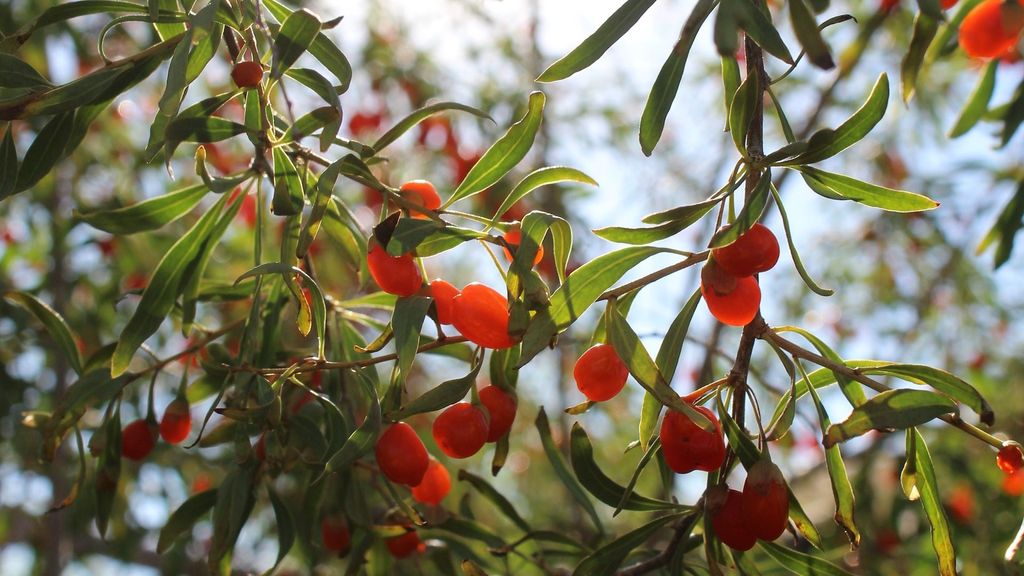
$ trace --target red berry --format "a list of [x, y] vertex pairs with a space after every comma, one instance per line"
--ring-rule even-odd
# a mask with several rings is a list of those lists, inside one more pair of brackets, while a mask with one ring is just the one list
[[348, 551], [350, 544], [350, 533], [348, 525], [343, 517], [327, 516], [322, 519], [321, 528], [321, 534], [324, 547], [331, 552], [343, 553]]
[[1004, 473], [1009, 474], [1015, 473], [1024, 467], [1024, 453], [1019, 445], [1015, 444], [1006, 444], [998, 451], [996, 461], [998, 466]]
[[453, 299], [461, 293], [456, 287], [448, 282], [441, 279], [435, 279], [429, 283], [431, 296], [434, 300], [437, 313], [438, 322], [445, 325], [451, 325], [453, 322]]
[[757, 538], [749, 529], [749, 520], [745, 515], [742, 504], [742, 493], [736, 490], [729, 489], [724, 502], [712, 516], [712, 527], [717, 538], [729, 547], [739, 551], [748, 551], [756, 544]]
[[489, 424], [486, 414], [477, 407], [465, 402], [460, 402], [446, 408], [435, 420], [432, 429], [434, 438], [439, 447], [447, 456], [458, 459], [467, 458], [477, 453], [487, 440]]
[[385, 543], [387, 548], [392, 556], [399, 559], [405, 558], [416, 552], [421, 552], [425, 550], [425, 545], [421, 542], [417, 533], [413, 530], [400, 536], [387, 539]]
[[170, 444], [177, 444], [181, 442], [189, 435], [192, 423], [189, 403], [185, 397], [178, 397], [168, 405], [161, 419], [160, 426], [160, 434], [164, 441]]
[[1017, 42], [1024, 24], [1024, 11], [1020, 2], [1014, 3], [1001, 0], [986, 0], [969, 11], [959, 28], [959, 42], [965, 53], [974, 58], [989, 58], [1000, 57], [1013, 47]]
[[452, 299], [452, 318], [454, 327], [469, 340], [482, 347], [496, 349], [512, 347], [516, 343], [508, 333], [509, 317], [507, 298], [484, 284], [472, 283], [464, 288], [461, 293]]
[[376, 113], [358, 112], [350, 118], [348, 126], [351, 133], [358, 136], [364, 133], [379, 129], [383, 119], [382, 113]]
[[577, 388], [591, 401], [606, 401], [617, 395], [623, 388], [629, 373], [626, 366], [619, 357], [612, 345], [608, 344], [598, 344], [585, 351], [576, 362], [573, 373]]
[[748, 526], [757, 538], [772, 541], [780, 537], [785, 530], [788, 518], [789, 500], [785, 480], [779, 468], [769, 460], [760, 460], [749, 471], [745, 482], [741, 500], [743, 512], [748, 520]]
[[[440, 208], [441, 200], [433, 184], [425, 180], [414, 180], [402, 184], [400, 188], [400, 193], [406, 200], [430, 210], [436, 210]], [[414, 211], [410, 211], [410, 215], [414, 218], [425, 219], [430, 219], [427, 215]]]
[[774, 267], [778, 260], [780, 252], [778, 241], [770, 229], [763, 225], [758, 223], [745, 232], [732, 243], [726, 246], [712, 250], [712, 256], [725, 272], [737, 278], [748, 276], [767, 271]]
[[429, 464], [429, 456], [422, 442], [412, 427], [405, 423], [399, 422], [390, 426], [381, 435], [376, 444], [375, 453], [379, 470], [392, 482], [409, 486], [416, 486], [421, 482]]
[[710, 420], [714, 426], [714, 432], [705, 431], [684, 414], [673, 410], [667, 411], [660, 429], [660, 437], [663, 455], [669, 468], [680, 474], [685, 474], [695, 470], [710, 471], [718, 469], [724, 462], [726, 450], [721, 425], [711, 410], [704, 407], [693, 407]]
[[261, 462], [264, 462], [266, 459], [266, 441], [265, 434], [262, 434], [258, 439], [254, 447], [254, 451], [257, 459]]
[[1010, 496], [1015, 497], [1021, 496], [1024, 492], [1024, 471], [1019, 470], [1005, 475], [1003, 479], [1002, 488], [1003, 492]]
[[212, 484], [210, 477], [204, 473], [198, 473], [194, 479], [192, 485], [192, 492], [196, 494], [207, 491], [211, 488]]
[[517, 411], [517, 403], [515, 397], [497, 386], [489, 385], [479, 390], [479, 397], [481, 402], [487, 410], [490, 418], [486, 442], [496, 442], [507, 434], [511, 428]]
[[241, 88], [251, 88], [257, 86], [261, 82], [264, 71], [262, 66], [259, 62], [253, 61], [243, 61], [236, 64], [231, 73], [232, 79], [237, 86]]
[[744, 326], [753, 320], [759, 310], [761, 295], [759, 286], [755, 278], [751, 276], [736, 278], [727, 275], [711, 260], [702, 269], [701, 293], [710, 311], [714, 317], [724, 324], [734, 326]]
[[421, 482], [412, 488], [412, 496], [417, 501], [425, 504], [438, 505], [445, 497], [449, 493], [451, 486], [451, 478], [447, 469], [439, 462], [435, 459], [431, 458], [426, 472]]
[[957, 4], [958, 0], [940, 0], [940, 4], [943, 9], [947, 10], [951, 8]]
[[122, 432], [122, 456], [137, 461], [144, 459], [154, 448], [156, 441], [156, 433], [145, 419], [139, 419], [132, 422], [125, 427]]
[[[521, 243], [521, 230], [518, 226], [510, 229], [502, 236], [506, 243], [516, 248], [518, 248]], [[544, 253], [544, 249], [542, 245], [537, 247], [538, 248], [533, 260], [533, 265], [537, 264], [543, 259]], [[513, 260], [513, 255], [508, 249], [503, 247], [502, 249], [506, 258], [510, 261]]]
[[381, 288], [386, 292], [400, 296], [411, 296], [419, 290], [422, 284], [422, 278], [418, 267], [410, 253], [395, 257], [390, 255], [377, 242], [372, 242], [367, 259], [367, 263], [370, 274]]
[[967, 485], [961, 485], [954, 488], [949, 495], [946, 505], [953, 519], [959, 523], [963, 524], [967, 524], [971, 523], [975, 515], [975, 499], [972, 489]]

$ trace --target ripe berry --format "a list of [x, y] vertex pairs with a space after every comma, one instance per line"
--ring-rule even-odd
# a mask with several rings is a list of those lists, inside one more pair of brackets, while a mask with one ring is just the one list
[[486, 414], [477, 407], [465, 402], [459, 402], [447, 408], [435, 419], [432, 430], [433, 436], [441, 451], [450, 457], [460, 459], [470, 457], [479, 451], [487, 440], [489, 424]]
[[453, 321], [453, 299], [461, 293], [456, 287], [448, 282], [441, 279], [435, 279], [429, 283], [431, 296], [434, 300], [437, 313], [438, 322], [445, 325], [451, 325]]
[[612, 345], [608, 344], [598, 344], [585, 351], [576, 362], [573, 373], [577, 388], [591, 401], [606, 401], [617, 395], [623, 388], [629, 373], [626, 366], [619, 357]]
[[191, 420], [190, 407], [187, 399], [179, 396], [168, 405], [160, 421], [160, 434], [164, 441], [170, 444], [177, 444], [183, 441], [190, 433], [192, 421]]
[[1024, 492], [1024, 471], [1019, 470], [1004, 476], [1002, 485], [1002, 489], [1004, 493], [1010, 496], [1015, 497], [1021, 496]]
[[732, 549], [739, 551], [748, 551], [756, 544], [757, 538], [750, 530], [749, 520], [745, 515], [742, 505], [742, 493], [736, 490], [729, 489], [727, 495], [716, 511], [712, 512], [712, 527], [717, 538]]
[[382, 433], [376, 444], [375, 453], [378, 466], [381, 472], [392, 482], [409, 486], [416, 486], [422, 481], [429, 464], [429, 456], [422, 442], [411, 426], [401, 421], [392, 425]]
[[455, 328], [469, 340], [482, 347], [496, 349], [509, 348], [516, 343], [508, 333], [509, 317], [507, 298], [484, 284], [472, 283], [463, 288], [461, 293], [452, 299], [452, 322]]
[[940, 3], [942, 9], [947, 10], [955, 6], [958, 1], [959, 0], [941, 0]]
[[400, 536], [387, 539], [385, 543], [388, 550], [393, 557], [400, 559], [407, 557], [416, 552], [421, 552], [425, 550], [425, 544], [422, 543], [417, 533], [413, 530]]
[[724, 324], [734, 326], [744, 326], [753, 320], [759, 308], [761, 295], [759, 286], [755, 278], [751, 276], [736, 278], [725, 273], [717, 264], [715, 260], [710, 260], [702, 270], [701, 293], [710, 311], [714, 317]]
[[745, 482], [741, 500], [743, 513], [748, 520], [749, 530], [758, 538], [769, 541], [777, 540], [785, 530], [788, 518], [789, 501], [785, 480], [779, 468], [769, 460], [760, 460], [749, 471]]
[[412, 496], [417, 501], [425, 504], [438, 505], [445, 497], [449, 493], [451, 486], [451, 478], [449, 473], [445, 467], [435, 459], [431, 458], [426, 472], [420, 484], [412, 488]]
[[400, 296], [411, 296], [419, 290], [422, 284], [422, 277], [413, 257], [408, 253], [397, 257], [391, 256], [377, 242], [371, 241], [371, 246], [367, 258], [367, 263], [370, 274], [380, 287], [386, 292]]
[[[400, 193], [406, 200], [430, 210], [437, 210], [441, 204], [441, 199], [432, 183], [425, 180], [414, 180], [402, 184], [400, 188]], [[423, 219], [430, 219], [427, 215], [414, 211], [410, 211], [410, 215], [414, 218]]]
[[[506, 243], [518, 249], [518, 248], [522, 241], [521, 230], [519, 227], [514, 227], [505, 232], [502, 236]], [[538, 247], [533, 260], [533, 265], [537, 265], [543, 258], [544, 254], [544, 249], [542, 245]], [[513, 260], [513, 255], [508, 249], [503, 247], [502, 249], [506, 258], [510, 261]]]
[[232, 70], [231, 75], [232, 79], [237, 86], [241, 88], [252, 88], [256, 86], [261, 82], [264, 71], [262, 65], [256, 61], [243, 61], [236, 64]]
[[1024, 453], [1019, 445], [1015, 444], [1006, 444], [998, 451], [996, 461], [999, 468], [1006, 474], [1012, 474], [1024, 468]]
[[331, 552], [340, 553], [344, 553], [348, 551], [350, 544], [350, 533], [348, 525], [343, 517], [330, 516], [326, 516], [322, 519], [321, 528], [321, 534], [324, 547]]
[[1019, 3], [1004, 2], [1004, 0], [986, 0], [970, 11], [964, 19], [959, 28], [959, 44], [969, 56], [976, 58], [992, 58], [1002, 56], [1016, 44], [1024, 24], [1024, 7]]
[[663, 455], [669, 468], [681, 475], [695, 470], [710, 471], [716, 470], [723, 464], [726, 451], [721, 425], [711, 410], [704, 407], [695, 407], [696, 410], [708, 418], [714, 426], [714, 432], [706, 432], [684, 414], [670, 409], [664, 417], [660, 430], [660, 437]]
[[732, 243], [726, 246], [712, 250], [712, 256], [725, 272], [737, 278], [748, 276], [769, 270], [777, 263], [780, 252], [778, 241], [770, 229], [763, 225], [757, 223]]
[[489, 424], [486, 442], [496, 442], [508, 433], [514, 421], [517, 409], [517, 405], [515, 397], [496, 386], [490, 384], [479, 391], [479, 399], [489, 413]]
[[156, 442], [156, 433], [145, 419], [139, 419], [132, 422], [125, 427], [122, 432], [122, 456], [137, 461], [144, 459], [153, 449]]

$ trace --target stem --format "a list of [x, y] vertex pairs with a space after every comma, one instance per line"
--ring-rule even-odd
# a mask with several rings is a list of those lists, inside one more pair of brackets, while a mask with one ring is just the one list
[[641, 278], [623, 285], [617, 288], [607, 291], [598, 297], [597, 301], [607, 300], [620, 297], [632, 291], [643, 287], [665, 277], [706, 260], [711, 252], [705, 251], [699, 253], [693, 254], [682, 261], [647, 275]]
[[663, 550], [657, 555], [649, 559], [618, 571], [616, 576], [637, 576], [655, 571], [669, 564], [677, 548], [691, 531], [697, 515], [689, 516], [677, 523], [671, 539]]
[[[362, 360], [345, 362], [336, 362], [321, 360], [316, 361], [292, 370], [295, 374], [321, 370], [334, 369], [338, 370], [370, 366], [398, 359], [397, 353], [392, 353]], [[433, 341], [418, 347], [417, 353], [428, 351], [459, 343], [467, 342], [466, 337], [456, 336]], [[280, 375], [290, 368], [255, 368], [244, 366], [238, 367], [226, 367], [232, 370], [255, 373], [263, 375]]]

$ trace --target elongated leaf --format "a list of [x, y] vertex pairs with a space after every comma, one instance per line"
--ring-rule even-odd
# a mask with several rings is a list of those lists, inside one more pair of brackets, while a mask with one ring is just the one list
[[598, 186], [597, 182], [587, 175], [580, 171], [569, 167], [555, 166], [537, 169], [526, 176], [514, 186], [495, 212], [491, 222], [492, 226], [498, 222], [503, 214], [507, 211], [517, 202], [539, 187], [567, 181], [583, 183]]
[[552, 82], [564, 79], [588, 67], [595, 62], [636, 23], [643, 14], [653, 5], [655, 0], [627, 0], [590, 36], [583, 41], [579, 46], [547, 68], [537, 79], [538, 82]]
[[759, 546], [782, 567], [799, 576], [853, 576], [851, 573], [828, 561], [767, 541], [760, 541]]
[[832, 192], [847, 199], [869, 206], [889, 211], [902, 213], [926, 211], [938, 207], [939, 203], [921, 195], [910, 192], [883, 187], [865, 182], [846, 176], [827, 172], [807, 166], [797, 168], [801, 173]]
[[796, 247], [791, 230], [787, 213], [778, 190], [772, 185], [770, 189], [771, 193], [779, 212], [783, 225], [788, 247], [795, 266], [799, 275], [809, 289], [819, 295], [826, 297], [830, 296], [834, 294], [834, 290], [822, 287], [817, 284], [807, 271], [803, 264]]
[[[839, 364], [843, 364], [844, 360], [830, 347], [818, 338], [809, 332], [798, 327], [788, 326], [775, 328], [776, 333], [789, 332], [793, 332], [802, 336], [816, 348], [821, 355]], [[834, 373], [834, 376], [839, 384], [841, 389], [854, 408], [862, 404], [868, 400], [861, 384], [839, 373]]]
[[920, 433], [916, 429], [912, 431], [915, 445], [914, 453], [916, 472], [916, 485], [925, 514], [931, 527], [933, 547], [937, 554], [939, 572], [940, 576], [953, 576], [957, 575], [955, 552], [947, 520], [938, 489], [934, 468], [928, 447]]
[[48, 173], [63, 156], [68, 143], [76, 112], [72, 111], [60, 114], [51, 119], [38, 134], [26, 153], [17, 173], [17, 180], [16, 191], [26, 190], [34, 185]]
[[142, 343], [157, 330], [164, 319], [170, 312], [178, 296], [181, 292], [186, 271], [199, 254], [204, 243], [208, 241], [211, 231], [229, 198], [225, 195], [184, 235], [171, 247], [158, 264], [143, 294], [139, 305], [119, 337], [117, 346], [111, 360], [111, 374], [116, 377], [125, 372], [135, 352]]
[[334, 87], [329, 80], [317, 71], [312, 69], [304, 68], [293, 68], [284, 72], [287, 76], [301, 83], [311, 90], [323, 99], [329, 106], [337, 111], [341, 110], [340, 100]]
[[415, 358], [420, 343], [420, 331], [427, 312], [432, 302], [430, 298], [415, 296], [397, 299], [392, 320], [392, 326], [394, 331], [398, 360], [395, 365], [396, 381], [399, 385], [404, 384]]
[[295, 541], [295, 533], [296, 527], [292, 516], [284, 502], [282, 501], [273, 488], [268, 486], [268, 495], [273, 508], [278, 536], [278, 550], [277, 557], [273, 566], [264, 572], [264, 576], [268, 576], [273, 573], [290, 551]]
[[280, 78], [309, 47], [321, 30], [321, 22], [316, 15], [304, 8], [293, 12], [284, 19], [274, 41], [274, 56], [271, 69], [271, 78]]
[[240, 195], [223, 213], [218, 219], [210, 233], [210, 239], [204, 243], [197, 257], [182, 279], [183, 286], [182, 293], [182, 334], [187, 337], [191, 331], [195, 317], [201, 282], [219, 240], [236, 217], [244, 201]]
[[987, 111], [988, 105], [994, 92], [996, 73], [998, 68], [999, 60], [989, 62], [961, 112], [956, 122], [949, 133], [949, 138], [957, 138], [966, 133], [978, 123]]
[[[845, 532], [853, 548], [859, 547], [860, 541], [860, 534], [855, 521], [854, 513], [855, 497], [842, 456], [839, 446], [833, 445], [825, 450], [826, 464], [836, 505], [835, 521]], [[831, 421], [813, 386], [809, 386], [808, 389], [818, 412], [821, 429], [826, 431], [831, 425]], [[802, 375], [806, 381], [807, 376], [802, 367], [797, 363]]]
[[827, 45], [822, 37], [821, 32], [811, 10], [803, 0], [795, 0], [789, 3], [791, 22], [798, 40], [803, 47], [810, 61], [819, 68], [826, 70], [833, 68], [835, 64]]
[[5, 88], [9, 89], [14, 88], [46, 88], [53, 85], [29, 64], [13, 55], [0, 53], [0, 69], [4, 70], [4, 74], [0, 81], [0, 88]]
[[380, 404], [377, 393], [372, 381], [361, 372], [356, 372], [357, 379], [369, 401], [367, 415], [361, 425], [351, 433], [342, 446], [328, 461], [325, 468], [325, 473], [337, 472], [346, 468], [371, 450], [381, 428], [381, 413]]
[[181, 142], [194, 142], [207, 143], [221, 141], [246, 132], [247, 128], [243, 125], [220, 117], [179, 117], [167, 125], [164, 133], [165, 137], [164, 151], [166, 158], [170, 159]]
[[[302, 277], [304, 286], [310, 291], [310, 298], [312, 302], [313, 323], [316, 329], [318, 345], [318, 358], [324, 358], [326, 335], [326, 306], [322, 290], [310, 275], [302, 269], [282, 262], [272, 262], [257, 266], [244, 273], [235, 280], [235, 285], [248, 278], [274, 273], [281, 274], [288, 283], [293, 282], [293, 278]], [[305, 296], [301, 294], [295, 294], [296, 298], [301, 298], [305, 301]]]
[[121, 423], [119, 412], [117, 408], [106, 423], [103, 430], [104, 438], [103, 449], [97, 462], [94, 486], [95, 492], [95, 509], [97, 529], [101, 537], [105, 538], [109, 517], [118, 493], [118, 488], [121, 471], [121, 452], [122, 440]]
[[304, 203], [304, 194], [302, 180], [294, 163], [282, 147], [275, 147], [273, 151], [274, 171], [274, 191], [272, 199], [272, 211], [277, 215], [295, 215], [301, 213]]
[[883, 117], [887, 108], [889, 93], [888, 77], [883, 73], [876, 82], [866, 102], [856, 112], [835, 130], [826, 129], [818, 132], [810, 138], [808, 151], [785, 163], [785, 165], [799, 165], [816, 163], [831, 157], [859, 141], [871, 131]]
[[0, 141], [0, 201], [9, 196], [17, 191], [17, 183], [19, 167], [19, 162], [16, 148], [13, 137], [13, 131], [9, 123], [1, 143]]
[[244, 464], [230, 470], [217, 490], [213, 516], [213, 531], [208, 558], [208, 565], [212, 573], [219, 573], [220, 560], [232, 552], [239, 535], [250, 514], [255, 503], [254, 490], [254, 480], [258, 469], [254, 460], [250, 460]]
[[715, 206], [723, 201], [725, 196], [712, 198], [695, 204], [685, 205], [645, 216], [642, 221], [648, 224], [662, 224], [682, 221], [687, 223], [687, 225], [697, 222]]
[[532, 146], [534, 139], [542, 121], [545, 98], [543, 92], [532, 92], [529, 98], [528, 109], [524, 117], [510, 127], [507, 132], [492, 145], [472, 168], [447, 201], [442, 206], [442, 210], [462, 199], [473, 195], [496, 183], [523, 159]]
[[728, 120], [729, 131], [738, 152], [746, 157], [746, 137], [757, 102], [761, 99], [762, 90], [756, 75], [751, 75], [746, 78], [737, 89], [731, 100], [729, 109]]
[[511, 502], [489, 483], [484, 479], [469, 472], [461, 468], [458, 473], [458, 480], [468, 482], [474, 489], [491, 502], [510, 520], [518, 527], [525, 532], [530, 532], [531, 528], [514, 507]]
[[771, 195], [770, 190], [772, 183], [770, 170], [766, 170], [760, 177], [754, 190], [733, 222], [716, 232], [709, 243], [709, 248], [716, 248], [726, 246], [734, 242], [744, 233], [760, 221]]
[[930, 366], [910, 364], [880, 362], [870, 366], [870, 361], [858, 361], [850, 364], [861, 368], [865, 375], [882, 374], [896, 377], [908, 382], [919, 385], [928, 385], [964, 404], [977, 413], [984, 424], [990, 425], [994, 424], [994, 413], [990, 404], [974, 387], [951, 373]]
[[424, 120], [443, 111], [456, 110], [470, 113], [478, 117], [494, 121], [488, 114], [474, 107], [454, 102], [445, 101], [432, 104], [418, 109], [406, 116], [381, 136], [370, 146], [369, 155], [378, 153], [409, 130]]
[[574, 576], [605, 576], [615, 574], [617, 570], [625, 560], [631, 551], [640, 546], [672, 522], [681, 518], [690, 512], [681, 512], [660, 517], [651, 521], [605, 545], [586, 557], [576, 568], [573, 572]]
[[678, 91], [689, 53], [698, 32], [716, 5], [715, 0], [698, 0], [686, 22], [681, 29], [679, 37], [672, 50], [662, 67], [648, 96], [640, 121], [639, 139], [642, 152], [647, 156], [651, 155], [662, 135], [667, 117]]
[[523, 346], [519, 367], [523, 366], [550, 343], [556, 333], [568, 327], [595, 302], [600, 295], [632, 268], [647, 258], [664, 250], [651, 247], [629, 247], [600, 256], [576, 269], [551, 296], [548, 308], [541, 311], [533, 318], [523, 337]]
[[637, 464], [629, 481], [623, 491], [622, 496], [617, 504], [613, 513], [613, 517], [618, 515], [623, 509], [626, 502], [633, 493], [635, 486], [638, 481], [640, 476], [650, 461], [661, 452], [660, 438], [654, 438], [645, 452]]
[[[338, 94], [344, 93], [348, 88], [351, 80], [352, 72], [351, 64], [335, 43], [322, 32], [319, 32], [308, 47], [308, 51], [324, 65], [339, 81]], [[263, 4], [275, 19], [281, 22], [285, 21], [293, 11], [277, 0], [266, 0]]]
[[826, 432], [823, 442], [826, 448], [843, 441], [863, 434], [871, 430], [904, 429], [928, 422], [942, 415], [957, 412], [957, 403], [946, 396], [926, 391], [903, 389], [896, 389], [880, 393], [855, 409], [845, 422], [832, 425]]
[[178, 507], [170, 516], [160, 532], [157, 547], [157, 553], [162, 554], [169, 550], [176, 540], [181, 536], [190, 532], [195, 523], [210, 510], [214, 507], [217, 499], [217, 490], [210, 489], [192, 496]]
[[678, 220], [651, 227], [642, 227], [636, 228], [612, 226], [593, 230], [595, 235], [609, 241], [623, 244], [638, 245], [645, 245], [671, 237], [688, 228], [693, 223], [686, 220]]
[[606, 505], [613, 507], [621, 506], [622, 509], [643, 511], [673, 509], [682, 507], [681, 505], [666, 501], [645, 497], [625, 488], [606, 475], [597, 464], [594, 458], [592, 444], [585, 430], [577, 422], [573, 424], [570, 439], [570, 459], [576, 477], [587, 491]]
[[192, 210], [209, 191], [204, 183], [172, 192], [125, 207], [105, 211], [75, 212], [74, 217], [96, 228], [115, 235], [126, 235], [159, 229], [183, 216]]
[[603, 526], [595, 508], [583, 488], [567, 466], [551, 435], [550, 425], [547, 416], [543, 407], [541, 407], [535, 422], [545, 452], [556, 474], [562, 481], [576, 501], [586, 512], [588, 516], [599, 531], [603, 532]]
[[980, 255], [994, 242], [998, 242], [994, 257], [994, 268], [997, 269], [1007, 261], [1012, 253], [1015, 241], [1016, 234], [1024, 224], [1024, 180], [1022, 180], [1014, 194], [1001, 211], [996, 221], [976, 249], [976, 253]]
[[32, 314], [44, 327], [61, 351], [74, 371], [80, 376], [83, 374], [83, 364], [76, 344], [74, 335], [64, 319], [58, 312], [34, 296], [26, 292], [10, 291], [4, 294], [5, 299], [23, 308]]
[[760, 5], [750, 2], [737, 2], [733, 4], [737, 9], [738, 23], [748, 36], [752, 39], [766, 52], [775, 56], [784, 62], [790, 64], [794, 63], [792, 55], [782, 39], [777, 29], [771, 20], [767, 10], [763, 10]]
[[[683, 306], [667, 330], [656, 357], [655, 363], [660, 373], [669, 381], [673, 379], [693, 315], [701, 299], [701, 294], [698, 288]], [[640, 445], [643, 450], [647, 450], [653, 437], [661, 411], [661, 404], [656, 397], [648, 392], [644, 397], [639, 422], [639, 435]]]
[[936, 17], [941, 18], [941, 12], [937, 15], [929, 15], [922, 11], [918, 13], [915, 19], [914, 30], [909, 49], [906, 53], [901, 63], [901, 74], [902, 96], [905, 103], [910, 101], [915, 91], [918, 77], [921, 70], [926, 51], [931, 42], [935, 36], [939, 26], [939, 21]]

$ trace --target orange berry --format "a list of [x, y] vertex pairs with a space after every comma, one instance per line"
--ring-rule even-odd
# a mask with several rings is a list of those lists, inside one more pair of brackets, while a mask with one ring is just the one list
[[435, 306], [437, 313], [438, 322], [444, 325], [451, 325], [453, 322], [453, 299], [461, 293], [455, 286], [444, 280], [440, 279], [435, 279], [429, 283], [431, 296], [434, 300]]
[[663, 455], [669, 468], [680, 474], [685, 474], [695, 470], [710, 471], [718, 469], [724, 462], [726, 450], [721, 425], [713, 413], [707, 408], [698, 406], [694, 409], [707, 417], [716, 429], [712, 432], [705, 431], [684, 414], [671, 409], [667, 411], [660, 428], [660, 437]]
[[367, 264], [370, 274], [383, 291], [400, 296], [407, 297], [418, 292], [422, 284], [422, 277], [414, 259], [410, 253], [395, 257], [388, 254], [376, 241], [371, 241], [371, 246], [367, 256]]
[[509, 432], [514, 421], [517, 410], [517, 405], [515, 397], [496, 386], [490, 385], [483, 388], [479, 391], [480, 401], [487, 410], [489, 415], [489, 424], [486, 442], [497, 442]]
[[[410, 202], [418, 205], [430, 210], [436, 210], [440, 208], [441, 203], [441, 199], [435, 187], [429, 181], [423, 180], [412, 180], [401, 185], [400, 192], [403, 197]], [[415, 211], [409, 211], [411, 217], [421, 219], [429, 219], [429, 216]]]
[[438, 505], [446, 496], [449, 492], [451, 487], [451, 478], [447, 469], [439, 462], [435, 459], [431, 458], [426, 472], [421, 482], [412, 488], [412, 496], [417, 501], [425, 504]]
[[606, 401], [617, 395], [623, 388], [629, 373], [626, 366], [619, 357], [612, 345], [608, 344], [598, 344], [587, 350], [576, 362], [573, 373], [577, 388], [591, 401]]
[[778, 260], [780, 252], [778, 241], [770, 229], [763, 225], [758, 223], [745, 232], [731, 244], [712, 250], [712, 256], [725, 272], [737, 278], [748, 276], [767, 271], [774, 267]]
[[1024, 495], [1024, 471], [1020, 470], [1004, 475], [1002, 485], [1002, 489], [1004, 493], [1012, 497], [1016, 497]]
[[181, 442], [189, 435], [192, 423], [189, 403], [185, 397], [178, 397], [169, 404], [162, 417], [160, 423], [160, 434], [164, 441], [170, 444], [177, 444]]
[[1024, 8], [1019, 1], [1015, 4], [998, 0], [986, 0], [969, 11], [959, 28], [959, 42], [965, 53], [974, 58], [992, 58], [1002, 56], [1016, 44], [1024, 25]]
[[751, 276], [736, 278], [730, 276], [720, 269], [715, 260], [709, 260], [702, 271], [701, 293], [712, 315], [722, 323], [733, 326], [744, 326], [753, 320], [759, 310], [761, 295], [759, 286], [755, 278]]
[[433, 436], [441, 451], [450, 457], [459, 459], [471, 457], [480, 450], [487, 440], [489, 425], [487, 415], [477, 407], [467, 402], [460, 402], [446, 408], [434, 421], [432, 429]]
[[262, 65], [256, 61], [243, 61], [236, 64], [232, 70], [231, 75], [232, 79], [237, 86], [241, 88], [251, 88], [257, 86], [261, 82], [264, 71]]
[[490, 287], [479, 283], [471, 283], [452, 299], [452, 325], [467, 339], [480, 346], [493, 349], [504, 349], [512, 346], [516, 343], [508, 333], [509, 320], [508, 303], [505, 297]]
[[724, 501], [712, 517], [712, 527], [718, 539], [734, 550], [743, 551], [750, 550], [756, 544], [757, 538], [755, 534], [750, 531], [749, 519], [745, 515], [742, 504], [743, 497], [741, 492], [730, 489]]
[[125, 427], [122, 432], [122, 456], [137, 461], [144, 459], [154, 449], [156, 441], [156, 435], [155, 431], [145, 419], [139, 419], [132, 422]]
[[417, 552], [421, 552], [425, 550], [425, 545], [421, 542], [417, 533], [413, 529], [400, 536], [387, 539], [385, 543], [390, 554], [394, 557], [400, 559], [405, 558]]
[[[511, 229], [506, 232], [502, 236], [506, 243], [518, 249], [522, 237], [520, 228], [516, 227]], [[533, 260], [533, 265], [537, 265], [544, 257], [544, 248], [541, 244], [538, 248]], [[513, 255], [508, 249], [503, 247], [502, 249], [505, 256], [509, 261], [513, 261]]]
[[350, 546], [350, 531], [346, 520], [342, 517], [327, 516], [322, 519], [321, 528], [321, 534], [324, 547], [331, 552], [339, 553], [343, 553], [347, 552]]
[[1006, 444], [998, 451], [996, 459], [997, 465], [1005, 474], [1012, 474], [1024, 468], [1024, 453], [1019, 445], [1015, 444]]
[[772, 541], [780, 537], [785, 530], [788, 518], [789, 500], [785, 480], [779, 468], [769, 460], [760, 460], [749, 471], [745, 482], [741, 500], [743, 512], [748, 520], [748, 528], [757, 538]]
[[375, 447], [375, 453], [378, 466], [381, 472], [392, 482], [412, 486], [420, 484], [427, 470], [429, 463], [429, 456], [422, 442], [412, 427], [405, 423], [399, 422], [387, 428], [380, 436]]

